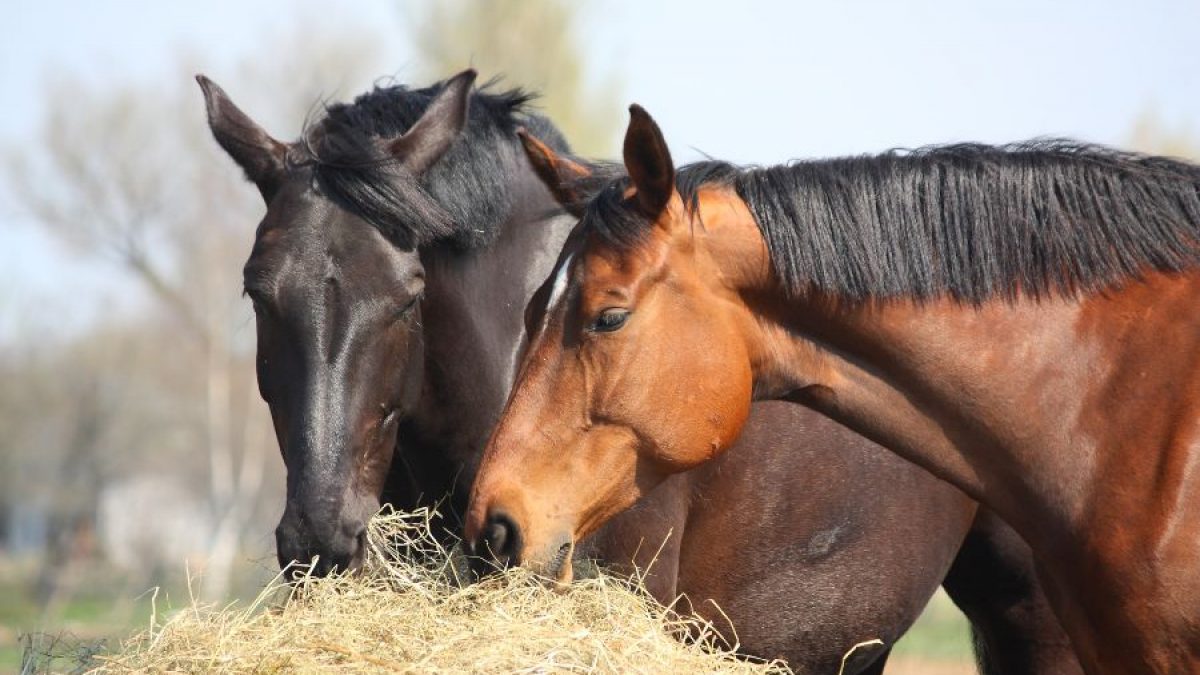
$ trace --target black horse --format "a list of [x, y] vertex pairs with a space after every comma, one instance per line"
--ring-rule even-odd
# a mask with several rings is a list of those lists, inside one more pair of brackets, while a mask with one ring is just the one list
[[[334, 105], [294, 143], [277, 142], [235, 106], [218, 86], [200, 76], [212, 133], [263, 194], [267, 209], [245, 269], [245, 288], [257, 315], [259, 389], [270, 407], [288, 476], [286, 509], [276, 532], [280, 565], [317, 558], [317, 573], [359, 565], [366, 521], [384, 502], [405, 510], [450, 495], [443, 505], [454, 527], [463, 511], [482, 448], [508, 395], [524, 333], [522, 310], [552, 267], [574, 219], [564, 214], [528, 164], [516, 131], [521, 125], [565, 154], [568, 146], [549, 121], [526, 110], [529, 95], [472, 91], [473, 71], [427, 88], [380, 87], [349, 104]], [[784, 658], [800, 672], [835, 672], [845, 651], [860, 641], [880, 637], [884, 646], [857, 650], [846, 672], [881, 672], [890, 646], [909, 627], [940, 582], [973, 621], [981, 662], [988, 673], [1078, 672], [1074, 656], [1034, 580], [1028, 548], [1010, 530], [951, 487], [827, 419], [792, 403], [758, 404], [737, 449], [699, 471], [676, 476], [597, 533], [583, 552], [618, 568], [649, 567], [648, 588], [662, 602], [685, 593], [695, 610], [722, 625], [727, 615], [746, 654]]]

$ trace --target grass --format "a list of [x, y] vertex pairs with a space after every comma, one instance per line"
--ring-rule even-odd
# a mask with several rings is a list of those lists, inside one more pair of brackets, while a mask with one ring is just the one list
[[898, 657], [912, 657], [930, 661], [962, 662], [973, 663], [974, 658], [972, 649], [969, 625], [966, 619], [943, 591], [939, 590], [931, 600], [916, 623], [895, 645], [892, 653]]
[[[133, 617], [126, 611], [127, 603], [119, 602], [111, 586], [105, 586], [78, 596], [66, 599], [53, 610], [44, 611], [34, 596], [33, 587], [37, 572], [24, 565], [6, 567], [0, 575], [0, 672], [15, 672], [19, 669], [24, 645], [20, 638], [27, 634], [42, 633], [61, 635], [66, 642], [88, 641], [96, 642], [126, 634], [141, 617]], [[37, 646], [49, 649], [49, 642], [39, 641]]]
[[92, 650], [98, 646], [112, 645], [150, 620], [150, 603], [148, 598], [139, 599], [127, 580], [108, 571], [98, 572], [100, 580], [90, 579], [77, 590], [62, 598], [52, 608], [44, 608], [35, 596], [36, 568], [26, 563], [0, 565], [0, 672], [16, 672], [20, 669], [23, 651], [30, 646], [35, 653], [47, 655], [46, 666], [56, 665], [50, 655], [61, 654], [73, 659], [78, 650]]
[[[147, 625], [152, 615], [151, 582], [144, 578], [135, 578], [107, 567], [89, 564], [74, 570], [66, 581], [68, 588], [49, 608], [37, 599], [36, 588], [40, 568], [36, 560], [0, 559], [0, 673], [18, 672], [26, 649], [31, 647], [34, 654], [39, 654], [40, 670], [69, 671], [80, 653], [94, 651], [98, 646], [115, 647], [124, 639]], [[238, 586], [243, 595], [251, 595], [261, 586], [264, 575], [257, 565], [248, 562], [238, 573]], [[164, 579], [159, 594], [160, 604], [166, 598], [185, 599], [189, 596], [184, 579]]]

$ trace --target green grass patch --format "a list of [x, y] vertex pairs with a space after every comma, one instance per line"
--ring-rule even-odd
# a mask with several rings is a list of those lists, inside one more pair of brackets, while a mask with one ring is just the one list
[[910, 630], [894, 645], [893, 654], [939, 661], [960, 661], [973, 662], [974, 658], [968, 621], [943, 591], [939, 590]]
[[[153, 581], [145, 578], [134, 578], [97, 565], [84, 566], [74, 571], [66, 589], [46, 607], [40, 602], [36, 591], [39, 569], [35, 561], [0, 560], [0, 673], [20, 672], [24, 652], [29, 648], [37, 658], [37, 672], [70, 672], [83, 654], [94, 653], [100, 645], [117, 650], [121, 640], [148, 626], [153, 610]], [[236, 572], [234, 593], [243, 597], [254, 597], [271, 571], [248, 561]], [[170, 605], [185, 606], [190, 601], [186, 583], [181, 577], [162, 582], [157, 601], [159, 611], [165, 611]]]

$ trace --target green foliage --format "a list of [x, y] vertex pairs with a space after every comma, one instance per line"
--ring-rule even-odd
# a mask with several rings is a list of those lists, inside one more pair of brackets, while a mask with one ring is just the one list
[[611, 156], [623, 119], [618, 88], [612, 79], [595, 85], [588, 80], [589, 70], [584, 58], [581, 3], [568, 0], [444, 0], [421, 4], [409, 11], [407, 24], [420, 68], [418, 80], [444, 78], [468, 66], [478, 69], [482, 81], [501, 75], [504, 84], [532, 89], [542, 94], [536, 104], [559, 126], [576, 152], [590, 156]]

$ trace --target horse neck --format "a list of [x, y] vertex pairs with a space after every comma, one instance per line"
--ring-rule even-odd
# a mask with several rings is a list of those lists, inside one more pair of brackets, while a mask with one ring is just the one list
[[1066, 303], [1038, 307], [1005, 305], [972, 308], [946, 303], [915, 304], [899, 302], [867, 307], [847, 307], [833, 299], [816, 295], [791, 302], [788, 311], [777, 311], [773, 324], [787, 332], [774, 331], [768, 339], [786, 343], [791, 363], [777, 365], [772, 373], [784, 380], [790, 397], [829, 415], [918, 464], [1014, 520], [1022, 506], [1050, 491], [1057, 492], [1054, 508], [1061, 528], [1083, 510], [1088, 496], [1062, 486], [1080, 483], [1062, 479], [1086, 473], [1086, 453], [1076, 454], [1059, 415], [1045, 416], [1047, 408], [1068, 415], [1080, 405], [1076, 395], [1095, 365], [1085, 353], [1077, 351], [1071, 328], [1076, 308]]
[[[1094, 297], [996, 300], [974, 306], [949, 300], [849, 303], [816, 291], [797, 296], [786, 292], [775, 278], [747, 272], [767, 264], [765, 245], [749, 243], [757, 227], [747, 213], [730, 227], [725, 248], [712, 247], [721, 266], [740, 270], [733, 275], [745, 281], [739, 289], [751, 317], [745, 329], [759, 393], [764, 398], [786, 398], [806, 404], [889, 448], [991, 506], [1030, 540], [1056, 546], [1096, 512], [1096, 503], [1113, 498], [1108, 488], [1086, 478], [1111, 469], [1128, 448], [1106, 445], [1105, 438], [1128, 438], [1113, 431], [1111, 393], [1134, 389], [1191, 402], [1191, 379], [1154, 357], [1154, 336], [1172, 335], [1169, 354], [1200, 354], [1200, 319], [1190, 309], [1200, 290], [1200, 274], [1158, 275]], [[1140, 422], [1131, 411], [1120, 424], [1137, 428]], [[1171, 437], [1166, 421], [1159, 437]], [[1139, 452], [1154, 453], [1158, 448], [1137, 447]]]
[[456, 469], [455, 483], [461, 488], [469, 487], [485, 443], [508, 395], [524, 334], [523, 313], [526, 303], [549, 272], [574, 220], [564, 215], [524, 160], [514, 163], [509, 173], [512, 210], [493, 240], [485, 247], [467, 250], [437, 245], [421, 252], [426, 271], [426, 288], [422, 314], [425, 349], [425, 384], [412, 427], [427, 451], [449, 460]]

